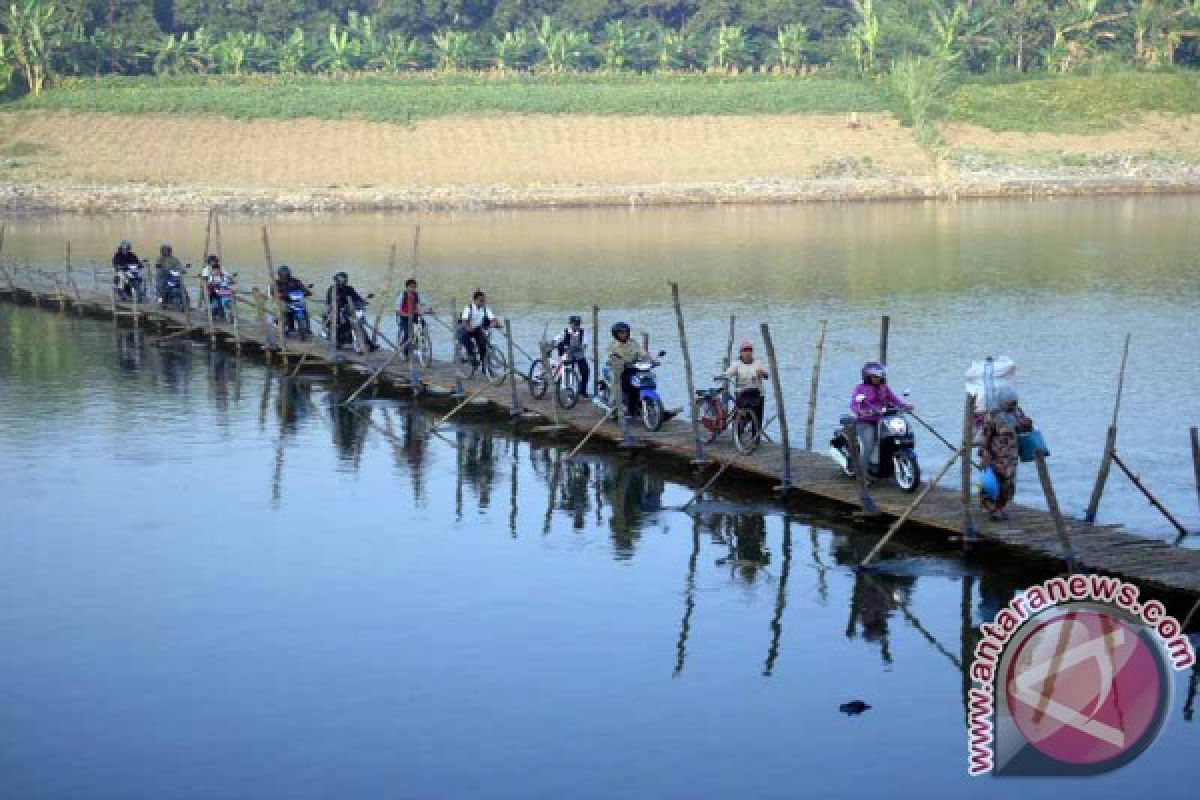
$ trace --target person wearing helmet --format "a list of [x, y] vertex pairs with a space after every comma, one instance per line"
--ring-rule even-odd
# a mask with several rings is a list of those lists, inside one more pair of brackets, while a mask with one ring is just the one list
[[981, 494], [981, 502], [993, 520], [1008, 520], [1008, 514], [1005, 509], [1015, 494], [1017, 468], [1019, 463], [1018, 440], [1019, 434], [1033, 429], [1033, 422], [1018, 405], [1016, 390], [1008, 386], [1000, 386], [996, 392], [996, 408], [986, 414], [982, 428], [982, 438], [979, 452], [982, 468], [991, 467], [998, 481], [999, 487], [995, 500]]
[[554, 345], [560, 358], [566, 363], [573, 364], [580, 378], [579, 397], [588, 397], [588, 386], [590, 374], [589, 364], [586, 356], [588, 343], [587, 331], [582, 327], [582, 318], [578, 315], [570, 315], [568, 325], [554, 340]]
[[166, 279], [171, 270], [181, 270], [181, 264], [178, 258], [173, 255], [173, 247], [168, 243], [162, 243], [160, 247], [160, 254], [155, 262], [155, 277], [157, 292], [161, 302], [166, 294]]
[[277, 270], [273, 290], [280, 301], [283, 309], [285, 328], [285, 332], [296, 330], [295, 310], [293, 306], [292, 294], [297, 291], [305, 298], [311, 297], [312, 293], [308, 286], [295, 277], [288, 265], [281, 265]]
[[748, 341], [742, 343], [739, 349], [739, 358], [730, 365], [721, 376], [731, 382], [737, 406], [743, 408], [749, 408], [755, 412], [760, 427], [764, 421], [765, 401], [763, 393], [763, 381], [769, 378], [768, 372], [762, 364], [756, 360], [752, 343]]
[[133, 252], [132, 243], [128, 240], [122, 240], [119, 244], [112, 259], [112, 266], [114, 270], [113, 284], [118, 291], [128, 296], [130, 292], [129, 269], [140, 267], [140, 258]]
[[488, 332], [492, 328], [501, 327], [502, 322], [492, 311], [488, 305], [486, 294], [478, 289], [472, 294], [472, 300], [463, 310], [460, 316], [460, 340], [472, 364], [478, 366], [480, 357], [487, 352], [489, 344]]
[[[335, 335], [339, 347], [345, 343], [354, 344], [356, 351], [361, 348], [355, 343], [352, 329], [355, 315], [366, 308], [366, 302], [350, 283], [348, 274], [344, 271], [338, 271], [333, 277], [333, 283], [327, 290], [325, 299], [327, 309], [336, 309], [337, 322]], [[368, 336], [367, 343], [370, 350], [377, 350], [378, 346], [371, 343]], [[328, 327], [328, 316], [325, 321]]]
[[636, 372], [634, 364], [640, 360], [654, 360], [640, 346], [631, 339], [631, 328], [626, 322], [618, 322], [612, 326], [611, 331], [613, 339], [609, 346], [606, 359], [614, 374], [619, 375], [620, 385], [626, 404], [627, 414], [631, 417], [636, 417], [641, 411], [641, 400], [638, 392], [632, 385], [632, 379]]
[[908, 410], [912, 407], [899, 399], [886, 384], [887, 375], [885, 366], [878, 362], [873, 361], [865, 364], [861, 370], [862, 382], [854, 390], [850, 406], [856, 418], [856, 431], [861, 451], [867, 454], [869, 472], [877, 472], [879, 456], [878, 439], [878, 423], [886, 409], [896, 407]]

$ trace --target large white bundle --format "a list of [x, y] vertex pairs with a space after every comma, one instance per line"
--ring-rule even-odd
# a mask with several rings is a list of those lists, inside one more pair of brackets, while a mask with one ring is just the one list
[[965, 389], [975, 400], [976, 411], [993, 410], [996, 406], [995, 393], [998, 388], [1007, 386], [1016, 389], [1016, 364], [1009, 356], [998, 356], [972, 362], [965, 374]]

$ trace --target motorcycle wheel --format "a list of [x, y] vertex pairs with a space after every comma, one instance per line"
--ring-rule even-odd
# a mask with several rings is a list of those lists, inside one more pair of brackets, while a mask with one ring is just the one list
[[723, 411], [718, 400], [710, 397], [702, 401], [699, 420], [701, 429], [701, 435], [707, 444], [715, 441], [724, 427], [722, 417]]
[[893, 477], [896, 484], [903, 492], [910, 493], [914, 492], [920, 484], [920, 468], [915, 458], [909, 452], [901, 452], [893, 456], [894, 471]]
[[573, 369], [567, 369], [564, 375], [563, 381], [556, 386], [556, 399], [560, 407], [567, 411], [574, 408], [578, 401], [578, 389], [579, 377], [577, 372]]
[[488, 379], [493, 385], [498, 386], [503, 385], [507, 377], [507, 371], [508, 367], [506, 359], [501, 353], [499, 349], [494, 346], [489, 346], [487, 356], [487, 369], [486, 371]]
[[530, 364], [528, 384], [530, 395], [536, 399], [540, 399], [544, 397], [548, 388], [548, 384], [544, 362], [540, 359], [534, 359]]
[[760, 441], [760, 424], [756, 412], [748, 408], [735, 411], [733, 423], [733, 438], [736, 449], [743, 454], [750, 454], [756, 450]]
[[656, 432], [661, 428], [664, 420], [664, 410], [659, 399], [651, 397], [643, 398], [642, 407], [642, 413], [644, 425], [649, 431]]

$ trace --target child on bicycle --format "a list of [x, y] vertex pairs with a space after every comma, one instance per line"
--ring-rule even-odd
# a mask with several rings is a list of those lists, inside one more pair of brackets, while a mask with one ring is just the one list
[[582, 328], [582, 318], [578, 315], [571, 315], [569, 319], [567, 328], [553, 340], [559, 357], [563, 362], [573, 364], [577, 371], [580, 379], [579, 396], [588, 398], [588, 385], [590, 370], [586, 355], [588, 341], [585, 329]]
[[767, 370], [755, 359], [752, 342], [741, 343], [738, 360], [733, 362], [721, 376], [731, 382], [737, 407], [750, 409], [755, 412], [758, 425], [762, 427], [765, 408], [765, 399], [763, 393], [763, 381], [769, 378]]
[[491, 310], [487, 303], [486, 293], [477, 289], [473, 294], [471, 303], [464, 308], [460, 318], [460, 332], [461, 342], [472, 364], [478, 366], [488, 349], [488, 329], [501, 327], [502, 322]]
[[410, 278], [405, 283], [404, 289], [396, 298], [395, 310], [400, 347], [407, 349], [411, 333], [409, 329], [410, 311], [413, 324], [418, 326], [423, 324], [422, 313], [433, 313], [433, 309], [425, 307], [421, 303], [417, 282], [415, 278]]

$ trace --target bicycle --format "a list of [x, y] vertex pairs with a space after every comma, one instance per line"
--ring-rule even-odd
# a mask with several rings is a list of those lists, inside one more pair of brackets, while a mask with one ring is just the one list
[[740, 406], [728, 388], [728, 378], [718, 377], [721, 387], [696, 391], [700, 409], [701, 435], [705, 437], [707, 443], [713, 443], [726, 428], [730, 428], [734, 445], [741, 454], [749, 454], [755, 451], [761, 442], [761, 422], [753, 409]]
[[534, 359], [530, 365], [528, 382], [530, 394], [537, 399], [544, 397], [551, 381], [555, 384], [555, 400], [562, 409], [567, 410], [574, 408], [579, 400], [580, 376], [574, 361], [552, 357], [552, 372], [550, 381], [547, 381], [545, 365], [542, 358]]
[[411, 349], [412, 355], [422, 367], [427, 367], [433, 362], [432, 349], [432, 342], [424, 315], [415, 318], [413, 325], [414, 330], [411, 335], [412, 343], [403, 339], [400, 344], [407, 354]]
[[470, 340], [472, 344], [469, 350], [464, 344], [459, 334], [456, 344], [456, 359], [459, 376], [465, 380], [472, 378], [477, 372], [481, 372], [492, 384], [498, 386], [503, 385], [507, 377], [508, 363], [501, 350], [491, 343], [489, 335], [486, 357], [482, 359], [476, 357], [476, 347], [474, 339]]

